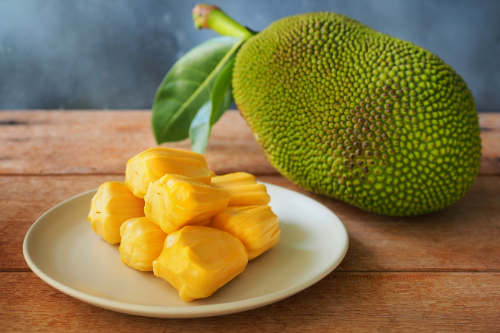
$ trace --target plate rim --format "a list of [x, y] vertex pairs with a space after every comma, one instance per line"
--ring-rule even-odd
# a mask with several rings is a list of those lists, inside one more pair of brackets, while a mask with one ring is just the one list
[[345, 241], [345, 245], [340, 256], [319, 274], [312, 278], [301, 283], [279, 291], [264, 295], [242, 300], [218, 304], [209, 304], [187, 307], [163, 306], [138, 304], [112, 300], [88, 294], [68, 286], [51, 277], [38, 267], [30, 256], [28, 246], [37, 224], [45, 218], [48, 214], [69, 202], [78, 198], [96, 192], [97, 188], [80, 193], [59, 203], [52, 207], [40, 216], [30, 227], [24, 238], [23, 245], [23, 252], [24, 258], [29, 267], [40, 279], [54, 288], [68, 295], [85, 302], [99, 307], [114, 311], [135, 315], [151, 317], [174, 318], [186, 318], [207, 317], [223, 315], [241, 312], [264, 306], [277, 302], [294, 295], [306, 289], [321, 280], [329, 274], [342, 262], [349, 248], [349, 236], [344, 224], [336, 214], [323, 204], [301, 193], [276, 185], [263, 182], [258, 182], [270, 187], [276, 187], [282, 190], [288, 191], [314, 202], [322, 206], [338, 219]]

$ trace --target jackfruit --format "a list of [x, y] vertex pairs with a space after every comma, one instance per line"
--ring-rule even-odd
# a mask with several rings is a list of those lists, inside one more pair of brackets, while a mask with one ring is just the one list
[[152, 262], [159, 256], [163, 249], [164, 241], [168, 235], [162, 231], [160, 227], [151, 222], [145, 217], [130, 219], [124, 222], [120, 228], [121, 243], [119, 249], [122, 262], [135, 269], [142, 271], [153, 271]]
[[[249, 38], [237, 53], [232, 76], [233, 94], [237, 105], [271, 164], [282, 174], [307, 190], [339, 199], [371, 212], [396, 216], [416, 215], [438, 210], [451, 205], [464, 196], [474, 182], [480, 166], [481, 154], [480, 129], [473, 96], [462, 78], [436, 55], [411, 43], [378, 32], [346, 16], [329, 12], [319, 12], [298, 15], [280, 19], [261, 32]], [[222, 34], [242, 36], [242, 26], [235, 23], [216, 8], [198, 7], [194, 11], [195, 25], [212, 28]]]
[[225, 231], [238, 238], [244, 245], [248, 253], [249, 261], [260, 255], [278, 243], [280, 238], [279, 219], [272, 211], [270, 206], [249, 206], [247, 207], [228, 207], [221, 212], [214, 216], [213, 221], [210, 227]]
[[228, 206], [244, 206], [267, 205], [270, 201], [270, 197], [267, 193], [266, 186], [263, 184], [258, 184], [254, 176], [245, 172], [237, 172], [225, 175], [213, 177], [211, 181], [211, 186], [226, 190], [230, 196]]
[[206, 225], [210, 222], [208, 220], [226, 207], [229, 201], [229, 195], [227, 191], [212, 187], [194, 179], [180, 175], [167, 174], [149, 186], [145, 199], [145, 204], [144, 211], [147, 218], [152, 222], [161, 227], [164, 232], [168, 234], [178, 230], [187, 225]]
[[208, 297], [243, 271], [248, 263], [248, 258], [246, 250], [240, 240], [226, 232], [211, 228], [195, 226], [187, 226], [168, 235], [165, 241], [164, 248], [160, 255], [153, 263], [153, 270], [155, 275], [164, 279], [177, 289], [181, 298], [186, 301]]
[[120, 243], [120, 227], [126, 221], [132, 218], [144, 216], [144, 208], [145, 204], [144, 200], [135, 197], [125, 184], [124, 182], [113, 181], [109, 181], [100, 185], [97, 192], [92, 199], [90, 212], [88, 218], [95, 233], [101, 236], [107, 243], [114, 244]]
[[135, 156], [127, 162], [126, 173], [126, 184], [136, 197], [143, 198], [147, 191], [149, 184], [156, 181], [166, 174], [177, 174], [186, 176], [200, 181], [206, 184], [210, 184], [212, 173], [208, 168], [205, 160], [202, 155], [192, 152], [168, 148], [151, 148]]

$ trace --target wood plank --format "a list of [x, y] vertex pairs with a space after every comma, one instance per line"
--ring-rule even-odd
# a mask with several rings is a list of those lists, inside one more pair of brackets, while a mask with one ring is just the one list
[[110, 180], [122, 181], [125, 176], [111, 175], [79, 176], [0, 176], [0, 207], [7, 208], [0, 215], [0, 271], [9, 271], [30, 270], [23, 257], [22, 249], [24, 238], [31, 224], [46, 211], [57, 204], [78, 194], [97, 187], [104, 182]]
[[288, 188], [304, 194], [322, 203], [335, 213], [345, 225], [348, 232], [350, 243], [348, 253], [338, 269], [349, 271], [500, 271], [500, 257], [491, 253], [500, 253], [500, 182], [500, 178], [495, 176], [479, 176], [470, 191], [463, 198], [453, 205], [440, 211], [413, 217], [388, 217], [367, 212], [338, 200], [310, 193], [292, 184], [284, 178], [262, 176], [260, 180]]
[[[119, 174], [124, 171], [126, 161], [131, 157], [148, 148], [156, 146], [150, 127], [150, 111], [41, 111], [9, 112], [5, 111], [0, 113], [0, 147], [0, 174]], [[245, 171], [256, 174], [277, 174], [276, 170], [268, 163], [254, 139], [252, 133], [238, 112], [227, 112], [214, 128], [206, 155], [207, 163], [217, 173], [222, 174], [237, 171]], [[480, 174], [500, 175], [500, 114], [480, 113], [479, 118], [482, 129], [483, 149], [483, 156]], [[180, 149], [189, 149], [189, 141], [185, 141], [163, 145]]]
[[487, 174], [491, 175], [496, 174], [496, 175], [500, 174], [500, 113], [481, 113], [479, 116], [479, 121], [481, 129], [482, 147], [482, 157], [480, 174]]
[[[142, 151], [157, 146], [154, 140], [150, 123], [151, 113], [147, 111], [29, 111], [25, 112], [0, 112], [0, 124], [2, 124], [0, 134], [0, 174], [123, 174], [127, 160]], [[238, 112], [227, 112], [221, 120], [214, 126], [210, 142], [205, 155], [209, 167], [218, 174], [223, 174], [238, 171], [245, 171], [255, 174], [276, 174], [277, 172], [267, 161], [257, 145], [249, 128]], [[190, 150], [189, 140], [161, 145], [179, 149]]]
[[[418, 217], [404, 218], [392, 218], [368, 213], [340, 201], [307, 193], [280, 176], [260, 176], [258, 179], [303, 193], [321, 202], [338, 215], [345, 225], [350, 235], [350, 247], [346, 257], [338, 269], [345, 271], [500, 271], [500, 257], [494, 254], [500, 252], [500, 177], [493, 176], [480, 176], [470, 192], [458, 203], [442, 211]], [[25, 235], [31, 224], [44, 212], [56, 204], [77, 194], [96, 187], [106, 180], [121, 180], [124, 176], [112, 175], [98, 175], [94, 176], [0, 176], [0, 206], [5, 208], [0, 217], [0, 270], [7, 271], [28, 270], [22, 254], [22, 243]]]
[[50, 287], [30, 272], [22, 273], [0, 273], [0, 324], [3, 332], [24, 331], [57, 332], [202, 332], [206, 331], [229, 332], [333, 332], [399, 332], [403, 331], [436, 332], [498, 332], [500, 325], [500, 273], [350, 273], [334, 272], [316, 284], [296, 295], [272, 305], [246, 312], [218, 317], [191, 319], [161, 319], [131, 316], [102, 309], [76, 300]]

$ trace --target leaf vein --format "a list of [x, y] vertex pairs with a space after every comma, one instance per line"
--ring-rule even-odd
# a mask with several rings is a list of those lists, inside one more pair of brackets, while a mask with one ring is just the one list
[[[188, 107], [188, 105], [198, 97], [202, 91], [204, 91], [208, 85], [214, 77], [223, 67], [233, 54], [246, 39], [243, 38], [235, 44], [224, 56], [221, 60], [208, 76], [196, 90], [181, 106], [172, 116], [170, 119], [170, 124], [174, 123], [179, 117]], [[164, 136], [166, 131], [170, 128], [170, 125], [163, 127], [160, 137]]]

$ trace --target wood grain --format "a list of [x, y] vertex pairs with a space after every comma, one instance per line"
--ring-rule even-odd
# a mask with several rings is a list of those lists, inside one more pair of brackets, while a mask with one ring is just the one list
[[482, 147], [482, 157], [480, 174], [496, 175], [500, 174], [500, 113], [481, 113], [479, 116], [479, 121], [481, 129]]
[[[10, 124], [1, 126], [0, 137], [0, 174], [123, 174], [127, 160], [142, 151], [157, 146], [152, 135], [150, 121], [151, 113], [147, 111], [84, 111], [80, 112], [48, 111], [28, 111], [24, 112], [0, 112], [0, 124]], [[214, 126], [210, 142], [205, 155], [209, 167], [218, 174], [223, 174], [238, 171], [245, 171], [255, 174], [277, 174], [276, 170], [268, 163], [254, 139], [252, 133], [238, 112], [227, 112], [221, 120]], [[190, 150], [189, 140], [185, 140], [180, 142], [162, 145], [168, 147]]]
[[[157, 146], [150, 130], [150, 111], [70, 111], [21, 111], [0, 112], [0, 144], [3, 148], [0, 152], [0, 174], [120, 174], [124, 172], [126, 160], [147, 148]], [[206, 158], [210, 168], [219, 174], [237, 171], [245, 171], [256, 174], [277, 174], [276, 170], [268, 163], [254, 139], [252, 132], [238, 112], [227, 112], [215, 126], [206, 154]], [[496, 175], [500, 174], [500, 114], [481, 113], [479, 117], [482, 129], [483, 147], [483, 156], [480, 174]], [[163, 145], [180, 149], [189, 149], [189, 142], [185, 141]]]
[[260, 180], [288, 188], [307, 195], [325, 205], [337, 215], [345, 225], [349, 235], [349, 249], [346, 257], [337, 269], [351, 271], [500, 271], [500, 256], [492, 254], [500, 252], [500, 177], [482, 176], [478, 177], [470, 192], [455, 204], [440, 211], [414, 217], [388, 217], [367, 212], [337, 200], [309, 193], [281, 177], [261, 176]]
[[22, 248], [25, 235], [32, 223], [46, 211], [57, 204], [78, 194], [97, 187], [102, 183], [109, 180], [123, 180], [124, 176], [112, 175], [102, 176], [0, 176], [0, 207], [5, 207], [0, 216], [0, 271], [25, 271], [29, 269], [23, 257]]
[[[307, 195], [322, 203], [338, 215], [345, 225], [350, 236], [350, 246], [346, 257], [337, 269], [345, 271], [500, 271], [500, 256], [492, 254], [500, 253], [500, 178], [481, 176], [468, 194], [456, 204], [442, 211], [418, 217], [404, 218], [394, 218], [368, 213], [340, 201], [305, 192], [281, 176], [259, 176], [258, 179], [294, 190]], [[0, 176], [0, 207], [7, 207], [0, 216], [0, 270], [7, 271], [29, 270], [22, 254], [22, 242], [27, 231], [33, 222], [44, 212], [58, 203], [80, 193], [97, 187], [106, 180], [122, 180], [124, 176], [112, 175], [92, 175], [87, 176]]]
[[[439, 212], [411, 218], [392, 218], [371, 214], [339, 201], [306, 192], [278, 174], [265, 159], [248, 127], [236, 111], [227, 113], [214, 129], [206, 156], [210, 168], [219, 174], [237, 171], [245, 171], [259, 175], [259, 180], [282, 186], [314, 198], [336, 213], [344, 223], [350, 235], [350, 247], [346, 257], [337, 269], [320, 282], [293, 297], [263, 308], [230, 316], [184, 320], [166, 320], [129, 316], [101, 309], [76, 300], [50, 287], [29, 271], [22, 254], [23, 239], [31, 224], [48, 209], [60, 202], [82, 192], [96, 187], [104, 181], [122, 179], [127, 159], [145, 149], [155, 146], [150, 127], [150, 113], [146, 111], [88, 111], [74, 112], [54, 111], [0, 112], [0, 332], [57, 332], [185, 332], [189, 331], [246, 332], [264, 331], [279, 332], [416, 332], [500, 332], [500, 170], [500, 114], [479, 114], [483, 143], [483, 155], [480, 175], [469, 193], [456, 204]], [[189, 142], [184, 141], [164, 146], [189, 150]]]
[[500, 313], [500, 273], [355, 273], [334, 272], [316, 284], [294, 296], [263, 308], [227, 316], [195, 319], [158, 319], [126, 315], [102, 309], [74, 299], [50, 287], [32, 273], [0, 273], [0, 324], [3, 332], [25, 331], [50, 332], [225, 332], [411, 332], [498, 332]]

